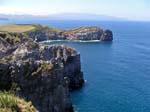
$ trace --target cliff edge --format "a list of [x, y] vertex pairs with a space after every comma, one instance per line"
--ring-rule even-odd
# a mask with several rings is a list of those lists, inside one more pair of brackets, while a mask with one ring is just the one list
[[81, 71], [80, 54], [74, 49], [64, 45], [59, 45], [45, 46], [34, 43], [32, 39], [27, 35], [23, 33], [1, 32], [0, 35], [0, 91], [14, 91], [16, 95], [28, 101], [32, 101], [33, 105], [41, 112], [73, 112], [73, 109], [70, 97], [69, 90], [76, 89], [82, 87], [83, 83], [84, 83], [83, 74]]
[[102, 41], [112, 41], [113, 39], [113, 34], [111, 30], [106, 29], [106, 30], [102, 28], [96, 26], [86, 27], [81, 27], [73, 29], [67, 30], [63, 30], [55, 28], [52, 28], [47, 26], [37, 25], [32, 25], [27, 24], [23, 25], [8, 25], [0, 26], [0, 32], [9, 32], [24, 33], [34, 40], [38, 42], [42, 41], [51, 40], [63, 40], [78, 41], [76, 40], [85, 41], [97, 40]]
[[73, 109], [70, 97], [69, 90], [72, 90], [80, 88], [83, 86], [84, 82], [83, 74], [81, 70], [80, 54], [74, 49], [64, 45], [54, 45], [48, 46], [40, 45], [34, 41], [39, 42], [49, 40], [65, 40], [74, 41], [78, 40], [85, 41], [93, 40], [106, 41], [113, 41], [113, 34], [111, 30], [105, 30], [99, 27], [82, 27], [69, 30], [63, 30], [40, 25], [35, 25], [25, 24], [23, 25], [8, 25], [0, 26], [0, 91], [9, 91], [13, 92], [17, 96], [21, 97], [27, 101], [31, 101], [37, 110], [41, 112], [73, 112]]

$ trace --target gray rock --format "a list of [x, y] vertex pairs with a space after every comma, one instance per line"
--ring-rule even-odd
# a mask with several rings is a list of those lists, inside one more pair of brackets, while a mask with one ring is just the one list
[[[2, 43], [1, 46], [5, 47], [6, 44], [8, 48], [4, 49], [0, 49], [0, 85], [0, 90], [14, 90], [18, 96], [22, 97], [28, 101], [32, 101], [33, 105], [41, 112], [73, 112], [73, 109], [72, 104], [70, 98], [69, 90], [77, 89], [78, 88], [82, 87], [82, 86], [84, 82], [83, 78], [83, 74], [81, 71], [80, 55], [75, 49], [68, 47], [64, 45], [59, 45], [45, 46], [35, 43], [29, 39], [28, 41], [26, 40], [21, 39], [19, 43], [11, 45], [6, 39], [6, 36], [3, 38], [5, 42], [0, 41]], [[9, 48], [12, 52], [7, 53]], [[12, 48], [10, 47], [15, 47], [15, 49], [10, 49]]]
[[102, 35], [100, 40], [105, 41], [112, 41], [113, 39], [113, 35], [112, 31], [108, 30], [105, 30], [103, 34], [104, 35]]
[[27, 35], [33, 39], [36, 39], [36, 41], [41, 42], [39, 41], [54, 40], [67, 40], [74, 41], [78, 40], [85, 41], [95, 40], [106, 41], [111, 41], [113, 40], [113, 36], [112, 31], [108, 30], [105, 30], [99, 27], [93, 26], [95, 27], [81, 27], [69, 30], [61, 30], [50, 28], [46, 27], [48, 28], [42, 28], [42, 26], [40, 30], [35, 30], [27, 33]]

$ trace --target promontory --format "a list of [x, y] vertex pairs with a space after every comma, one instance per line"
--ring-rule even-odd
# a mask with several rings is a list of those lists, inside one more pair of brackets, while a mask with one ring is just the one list
[[0, 31], [3, 32], [7, 32], [20, 33], [24, 32], [27, 35], [34, 40], [38, 42], [42, 41], [53, 40], [61, 40], [78, 41], [76, 40], [85, 41], [97, 40], [102, 41], [112, 41], [113, 39], [113, 34], [111, 30], [107, 29], [106, 30], [100, 27], [95, 26], [81, 27], [68, 30], [64, 30], [55, 28], [42, 25], [37, 25], [25, 24], [23, 25], [8, 25], [0, 26]]
[[48, 46], [37, 43], [41, 41], [52, 40], [68, 40], [72, 41], [77, 40], [82, 40], [86, 41], [89, 40], [112, 41], [113, 37], [112, 31], [108, 30], [104, 30], [98, 27], [82, 27], [70, 30], [61, 30], [41, 25], [27, 25], [8, 25], [0, 26], [0, 92], [0, 111], [5, 112], [67, 112], [74, 112], [69, 92], [72, 90], [78, 89], [82, 87], [84, 83], [83, 73], [81, 69], [80, 53], [73, 48], [69, 47], [65, 45], [52, 45]]

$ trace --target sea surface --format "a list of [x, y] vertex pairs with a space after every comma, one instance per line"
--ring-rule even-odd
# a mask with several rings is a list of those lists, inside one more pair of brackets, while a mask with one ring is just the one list
[[77, 91], [72, 92], [71, 96], [73, 104], [77, 112], [150, 112], [150, 23], [146, 22], [117, 22], [95, 21], [4, 21], [0, 21], [0, 24], [13, 23], [32, 23], [45, 24], [62, 29], [68, 29], [77, 27], [82, 26], [100, 26], [104, 28], [108, 28], [112, 30], [114, 35], [114, 41], [112, 42], [61, 42], [57, 42], [45, 43], [48, 44], [65, 44], [75, 48], [81, 55], [82, 70], [84, 73], [84, 77], [86, 82], [83, 88]]

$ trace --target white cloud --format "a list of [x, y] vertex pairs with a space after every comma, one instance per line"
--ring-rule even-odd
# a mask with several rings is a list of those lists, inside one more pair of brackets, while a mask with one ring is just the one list
[[[141, 1], [135, 0], [127, 0], [123, 1], [115, 0], [0, 0], [0, 13], [11, 14], [27, 14], [40, 15], [44, 15], [58, 13], [69, 13], [67, 12], [74, 13], [90, 13], [102, 15], [107, 15], [126, 18], [132, 19], [135, 19], [135, 17], [138, 19], [150, 19], [150, 17], [148, 14], [148, 13], [150, 10], [150, 0], [145, 0]], [[119, 2], [114, 2], [117, 1]]]

